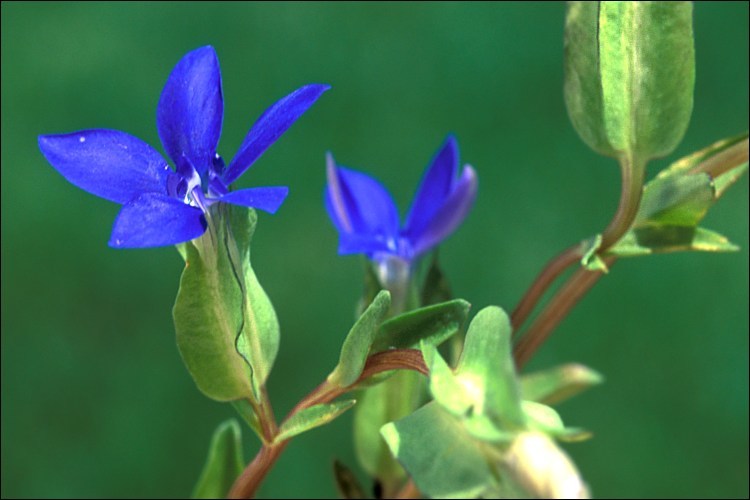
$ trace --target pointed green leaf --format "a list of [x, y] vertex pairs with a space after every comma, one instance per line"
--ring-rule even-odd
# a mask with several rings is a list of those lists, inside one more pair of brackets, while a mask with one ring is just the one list
[[566, 16], [565, 39], [565, 99], [573, 125], [586, 143], [601, 154], [628, 158], [641, 165], [649, 159], [669, 154], [680, 141], [687, 127], [692, 109], [695, 72], [692, 21], [692, 5], [688, 2], [570, 2]]
[[244, 461], [242, 455], [241, 430], [236, 420], [231, 419], [219, 425], [213, 435], [210, 446], [208, 457], [196, 486], [192, 494], [192, 498], [225, 498], [234, 482], [244, 468]]
[[494, 483], [493, 476], [482, 450], [466, 431], [460, 422], [435, 403], [429, 403], [412, 414], [398, 421], [386, 425], [380, 430], [392, 453], [408, 471], [420, 492], [430, 497], [439, 498], [477, 498]]
[[715, 178], [714, 177], [715, 197], [718, 200], [726, 191], [730, 187], [748, 171], [748, 163], [747, 161], [721, 175]]
[[216, 204], [211, 207], [209, 230], [200, 238], [180, 245], [180, 252], [186, 263], [173, 312], [178, 347], [188, 369], [200, 390], [209, 397], [221, 401], [249, 398], [258, 399], [259, 388], [264, 384], [278, 351], [279, 329], [275, 313], [267, 296], [259, 284], [250, 264], [250, 242], [257, 218], [255, 210], [223, 204]]
[[459, 331], [464, 324], [470, 305], [467, 301], [456, 299], [450, 301], [422, 308], [402, 314], [383, 323], [372, 347], [372, 352], [377, 352], [392, 348], [413, 348], [419, 346], [420, 341], [427, 340], [431, 343], [438, 345]]
[[557, 412], [549, 406], [531, 401], [523, 401], [523, 408], [527, 421], [527, 429], [541, 432], [551, 437], [566, 441], [582, 441], [588, 439], [592, 436], [590, 432], [577, 428], [573, 428], [565, 427], [561, 418]]
[[254, 397], [251, 377], [252, 369], [236, 351], [235, 341], [242, 328], [242, 291], [232, 265], [229, 261], [228, 251], [223, 240], [218, 239], [212, 228], [199, 238], [179, 246], [186, 263], [173, 312], [178, 347], [187, 368], [201, 391], [209, 397], [221, 401], [227, 401]]
[[329, 383], [342, 387], [346, 387], [356, 382], [363, 370], [367, 357], [379, 328], [390, 307], [390, 295], [388, 291], [382, 290], [377, 294], [372, 302], [356, 322], [348, 334], [342, 346], [339, 362], [328, 378]]
[[314, 428], [327, 424], [352, 407], [356, 402], [354, 399], [324, 404], [318, 404], [302, 410], [296, 413], [282, 424], [274, 441], [276, 443], [286, 440]]
[[588, 270], [593, 271], [600, 271], [606, 273], [609, 271], [608, 267], [604, 261], [599, 256], [597, 252], [601, 246], [602, 240], [602, 234], [598, 234], [593, 237], [583, 241], [580, 246], [582, 256], [580, 261], [582, 266]]
[[257, 415], [256, 414], [254, 409], [248, 400], [244, 399], [240, 400], [236, 400], [231, 402], [232, 405], [248, 425], [263, 442], [264, 439], [262, 429]]
[[500, 428], [508, 430], [524, 425], [524, 417], [521, 407], [520, 393], [516, 378], [510, 339], [512, 329], [507, 315], [500, 307], [490, 306], [479, 311], [470, 324], [466, 335], [464, 347], [456, 370], [457, 378], [473, 401], [473, 413], [485, 414], [495, 421]]
[[603, 378], [598, 372], [579, 364], [567, 364], [554, 368], [523, 375], [520, 380], [523, 399], [545, 404], [554, 404], [565, 400], [595, 385], [602, 383]]
[[438, 403], [451, 413], [457, 416], [463, 416], [467, 415], [473, 404], [473, 398], [465, 389], [464, 385], [460, 381], [439, 353], [436, 346], [422, 341], [421, 346], [425, 363], [429, 370], [429, 388], [432, 395]]
[[670, 166], [659, 173], [657, 178], [675, 175], [704, 172], [714, 177], [720, 176], [722, 172], [733, 169], [747, 162], [748, 138], [748, 132], [720, 140], [702, 149], [688, 155], [674, 162]]

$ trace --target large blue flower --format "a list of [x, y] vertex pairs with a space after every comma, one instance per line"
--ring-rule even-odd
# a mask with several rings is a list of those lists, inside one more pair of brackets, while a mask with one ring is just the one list
[[39, 146], [46, 159], [71, 183], [93, 194], [123, 205], [114, 225], [109, 244], [114, 247], [151, 247], [181, 243], [201, 236], [207, 228], [206, 212], [211, 203], [222, 202], [255, 208], [274, 213], [283, 202], [288, 192], [288, 187], [265, 187], [229, 191], [228, 186], [233, 182], [310, 107], [329, 86], [313, 84], [302, 87], [276, 102], [259, 117], [248, 133], [235, 157], [227, 167], [216, 151], [222, 126], [223, 106], [220, 68], [214, 48], [206, 46], [186, 54], [174, 68], [162, 92], [157, 109], [157, 128], [164, 149], [174, 163], [174, 171], [156, 150], [141, 140], [121, 131], [100, 129], [85, 130], [68, 134], [39, 136]]
[[372, 260], [380, 262], [395, 257], [409, 264], [436, 246], [457, 229], [472, 207], [477, 191], [477, 175], [473, 168], [467, 164], [459, 174], [459, 159], [457, 142], [453, 136], [448, 136], [443, 145], [434, 157], [417, 191], [405, 223], [400, 228], [398, 211], [388, 191], [375, 179], [363, 173], [337, 165], [329, 152], [327, 159], [327, 170], [328, 184], [325, 197], [327, 210], [339, 233], [339, 254], [364, 253]]

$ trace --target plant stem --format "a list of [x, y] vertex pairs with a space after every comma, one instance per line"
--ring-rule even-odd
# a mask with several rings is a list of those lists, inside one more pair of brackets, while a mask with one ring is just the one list
[[[347, 387], [339, 387], [331, 385], [327, 380], [322, 383], [304, 398], [289, 412], [284, 421], [286, 421], [299, 411], [317, 404], [327, 403], [352, 390], [359, 384], [368, 378], [381, 372], [399, 369], [404, 369], [416, 371], [428, 376], [429, 371], [425, 364], [420, 351], [415, 349], [397, 349], [377, 353], [369, 356], [362, 373], [355, 383]], [[246, 467], [236, 480], [228, 495], [229, 499], [252, 498], [263, 480], [285, 449], [290, 439], [274, 442], [273, 438], [268, 440], [268, 444], [264, 443], [256, 456]], [[274, 435], [279, 434], [274, 423]]]
[[645, 170], [645, 164], [631, 157], [623, 157], [620, 161], [622, 183], [620, 201], [616, 212], [610, 223], [603, 233], [599, 252], [603, 253], [618, 241], [630, 228], [638, 210], [642, 194]]
[[566, 269], [571, 265], [577, 262], [581, 257], [580, 245], [574, 245], [566, 250], [550, 261], [538, 276], [511, 314], [511, 320], [514, 337], [520, 330], [520, 328], [548, 288], [562, 273]]
[[[546, 340], [554, 329], [564, 318], [589, 289], [594, 285], [603, 274], [603, 271], [591, 271], [581, 268], [575, 272], [552, 299], [547, 306], [528, 329], [526, 333], [514, 347], [513, 353], [517, 368], [520, 370], [536, 351]], [[617, 258], [608, 257], [604, 259], [606, 266], [611, 267]]]

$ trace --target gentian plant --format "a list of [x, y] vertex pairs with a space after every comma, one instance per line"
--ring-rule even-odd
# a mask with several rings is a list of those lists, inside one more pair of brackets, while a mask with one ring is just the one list
[[[234, 419], [218, 426], [204, 469], [193, 492], [195, 497], [251, 498], [294, 436], [326, 424], [355, 406], [354, 441], [359, 464], [371, 480], [370, 489], [362, 486], [349, 466], [336, 462], [332, 475], [343, 498], [392, 498], [586, 498], [591, 488], [557, 442], [589, 438], [587, 431], [565, 425], [551, 405], [601, 382], [600, 374], [575, 362], [532, 373], [518, 373], [578, 301], [619, 259], [676, 251], [737, 251], [726, 238], [699, 225], [707, 211], [748, 168], [748, 134], [720, 140], [675, 162], [647, 182], [647, 165], [652, 159], [670, 154], [681, 140], [691, 115], [695, 74], [691, 2], [569, 2], [565, 22], [565, 102], [575, 130], [594, 151], [617, 160], [622, 178], [621, 202], [608, 227], [560, 252], [537, 276], [510, 315], [498, 306], [488, 306], [469, 318], [470, 302], [453, 298], [437, 260], [437, 247], [464, 221], [477, 195], [478, 175], [470, 165], [460, 168], [457, 140], [449, 135], [430, 163], [403, 224], [389, 192], [371, 176], [336, 164], [331, 153], [326, 158], [325, 206], [339, 236], [339, 254], [364, 254], [366, 284], [355, 323], [344, 339], [338, 361], [329, 374], [280, 421], [275, 418], [266, 384], [279, 347], [280, 328], [272, 305], [251, 267], [250, 248], [257, 222], [256, 209], [274, 213], [288, 194], [284, 187], [229, 190], [229, 186], [329, 88], [322, 84], [306, 85], [280, 100], [262, 114], [227, 167], [217, 153], [223, 109], [218, 60], [210, 46], [186, 54], [169, 76], [156, 112], [159, 135], [174, 169], [149, 145], [123, 132], [97, 129], [38, 138], [42, 154], [68, 181], [96, 195], [124, 205], [112, 230], [111, 247], [145, 247], [175, 244], [186, 263], [173, 312], [178, 349], [199, 390], [216, 401], [231, 402], [261, 443], [255, 459], [243, 460], [240, 426]], [[571, 266], [575, 268], [541, 308], [540, 300]]]

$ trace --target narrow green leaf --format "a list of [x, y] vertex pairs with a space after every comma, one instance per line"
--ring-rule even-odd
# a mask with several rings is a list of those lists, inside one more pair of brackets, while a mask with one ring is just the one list
[[523, 399], [545, 404], [554, 404], [565, 400], [595, 385], [602, 383], [603, 378], [598, 372], [579, 364], [568, 364], [529, 374], [523, 375], [520, 380]]
[[564, 97], [569, 116], [575, 129], [586, 144], [600, 154], [613, 157], [618, 156], [618, 152], [612, 147], [606, 134], [602, 84], [600, 73], [598, 33], [599, 13], [599, 2], [581, 1], [572, 1], [567, 3], [564, 40]]
[[324, 404], [318, 404], [302, 410], [296, 413], [282, 424], [274, 441], [276, 443], [286, 440], [314, 428], [327, 424], [352, 407], [356, 402], [354, 399]]
[[231, 402], [232, 405], [239, 414], [248, 425], [263, 442], [263, 435], [259, 419], [249, 401], [245, 399], [242, 400], [236, 400]]
[[467, 301], [456, 299], [446, 302], [421, 308], [402, 314], [383, 323], [372, 347], [372, 352], [377, 352], [392, 348], [414, 348], [419, 346], [420, 341], [426, 340], [433, 344], [438, 345], [459, 331], [464, 324], [470, 305]]
[[632, 158], [639, 158], [643, 161], [670, 153], [681, 140], [688, 125], [692, 110], [695, 69], [691, 2], [599, 2], [598, 39], [599, 59], [604, 111], [604, 125], [609, 142], [613, 148]]
[[349, 332], [342, 346], [339, 362], [327, 379], [330, 383], [341, 387], [346, 387], [356, 382], [363, 370], [367, 357], [379, 328], [390, 307], [390, 295], [388, 291], [382, 290], [377, 294], [372, 302], [362, 314]]
[[528, 430], [541, 432], [551, 437], [566, 441], [582, 441], [588, 439], [593, 435], [589, 432], [578, 428], [571, 428], [565, 427], [561, 418], [557, 412], [549, 406], [531, 401], [523, 401], [523, 410], [526, 417]]
[[458, 379], [473, 401], [473, 413], [485, 414], [495, 421], [500, 428], [508, 430], [524, 425], [524, 417], [521, 407], [520, 391], [517, 383], [510, 340], [512, 329], [507, 315], [500, 307], [490, 306], [479, 311], [470, 324], [466, 335], [464, 347], [456, 371]]
[[746, 160], [745, 162], [721, 175], [714, 179], [715, 195], [716, 199], [719, 199], [726, 191], [730, 187], [742, 177], [748, 170], [748, 163]]
[[702, 149], [692, 153], [674, 162], [670, 166], [659, 173], [657, 178], [669, 176], [701, 172], [709, 173], [713, 177], [718, 177], [716, 170], [723, 172], [747, 162], [748, 132], [735, 136], [722, 139]]
[[196, 486], [192, 494], [192, 498], [225, 498], [234, 482], [243, 470], [244, 462], [242, 455], [241, 428], [236, 420], [232, 419], [224, 422], [218, 426], [212, 437], [207, 460]]
[[466, 431], [460, 422], [435, 403], [429, 403], [405, 418], [386, 425], [381, 429], [381, 433], [393, 454], [408, 471], [420, 492], [429, 497], [440, 498], [475, 498], [491, 487], [494, 479], [482, 450]]

